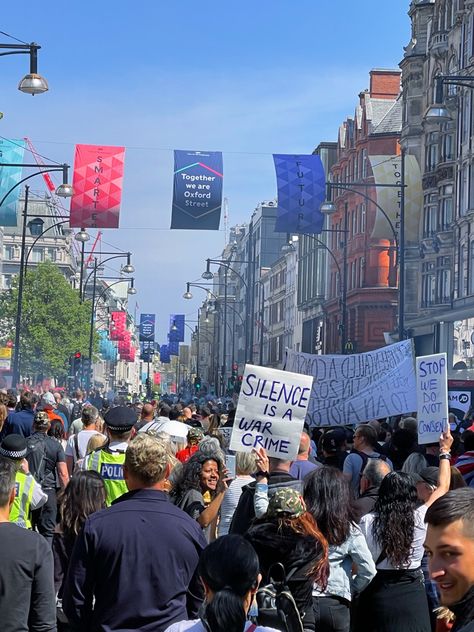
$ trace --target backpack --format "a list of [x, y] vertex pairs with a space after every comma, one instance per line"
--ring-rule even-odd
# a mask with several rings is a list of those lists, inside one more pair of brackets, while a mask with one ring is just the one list
[[269, 570], [269, 583], [260, 586], [257, 591], [256, 598], [258, 609], [258, 624], [264, 626], [274, 628], [283, 632], [303, 632], [303, 626], [302, 619], [297, 607], [294, 599], [287, 585], [287, 581], [293, 576], [297, 569], [293, 569], [287, 576], [283, 564], [279, 563], [274, 563]]
[[83, 402], [75, 401], [73, 405], [72, 411], [71, 414], [71, 422], [77, 420], [75, 419], [81, 418], [82, 410], [83, 406], [84, 406]]
[[38, 483], [40, 485], [42, 485], [44, 481], [46, 473], [46, 437], [43, 433], [34, 435], [27, 438], [27, 452], [26, 459], [27, 459], [30, 472]]
[[381, 454], [378, 453], [378, 456], [370, 456], [363, 452], [361, 452], [353, 448], [350, 453], [353, 454], [357, 454], [362, 460], [362, 466], [360, 470], [359, 475], [362, 476], [362, 473], [365, 468], [367, 464], [369, 459], [379, 459], [385, 461], [387, 461], [388, 456]]

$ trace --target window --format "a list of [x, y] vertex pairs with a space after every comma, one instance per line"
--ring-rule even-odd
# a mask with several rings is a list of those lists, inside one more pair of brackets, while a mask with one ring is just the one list
[[53, 262], [57, 261], [58, 257], [57, 258], [58, 251], [54, 248], [45, 248], [45, 260], [48, 260]]
[[5, 245], [3, 249], [3, 255], [5, 260], [11, 260], [16, 258], [15, 255], [15, 247], [12, 245]]
[[438, 195], [433, 193], [424, 196], [423, 219], [423, 237], [428, 237], [432, 236], [436, 233], [438, 226], [437, 218], [438, 214]]
[[440, 230], [448, 230], [451, 226], [453, 218], [453, 184], [443, 186], [441, 189], [440, 206], [440, 224], [439, 226]]
[[365, 204], [361, 204], [360, 209], [360, 216], [361, 214], [360, 221], [360, 229], [361, 233], [365, 233], [366, 229], [366, 211]]
[[453, 121], [441, 124], [442, 141], [441, 150], [441, 162], [445, 162], [449, 161], [454, 160], [454, 131], [455, 127]]
[[436, 167], [438, 163], [439, 143], [439, 132], [430, 132], [427, 136], [427, 140], [425, 148], [425, 171], [433, 171]]
[[431, 306], [435, 304], [435, 266], [433, 262], [422, 263], [422, 307], [427, 307]]
[[43, 261], [43, 257], [44, 253], [42, 248], [35, 248], [37, 247], [33, 248], [31, 254], [31, 258], [32, 262], [37, 263], [39, 263]]
[[[446, 304], [450, 302], [451, 298], [451, 258], [448, 256], [437, 257], [436, 266], [436, 302], [439, 304]], [[474, 255], [474, 248], [473, 250], [472, 249]]]
[[361, 153], [361, 157], [362, 179], [364, 179], [368, 177], [368, 166], [367, 151], [366, 149], [362, 149]]
[[2, 275], [2, 285], [3, 289], [11, 289], [11, 279], [12, 279], [11, 275]]
[[359, 260], [359, 287], [364, 287], [364, 279], [365, 263], [365, 259], [366, 258], [362, 257]]

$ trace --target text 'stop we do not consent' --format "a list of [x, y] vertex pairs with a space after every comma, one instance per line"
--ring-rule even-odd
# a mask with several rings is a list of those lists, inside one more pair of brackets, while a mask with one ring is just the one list
[[241, 388], [230, 445], [231, 450], [249, 452], [258, 447], [264, 447], [270, 456], [286, 460], [294, 460], [297, 455], [301, 434], [309, 402], [313, 380], [310, 376], [251, 365], [246, 365]]

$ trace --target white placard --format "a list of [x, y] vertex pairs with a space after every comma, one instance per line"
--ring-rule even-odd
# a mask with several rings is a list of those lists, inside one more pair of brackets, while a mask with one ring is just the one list
[[264, 447], [270, 456], [286, 460], [294, 460], [297, 456], [301, 435], [310, 397], [313, 379], [309, 376], [252, 365], [246, 365], [243, 377], [230, 444], [230, 450], [250, 452], [255, 448]]
[[307, 423], [311, 426], [321, 427], [354, 424], [415, 411], [417, 407], [413, 343], [410, 339], [369, 352], [346, 355], [314, 355], [287, 350], [286, 357], [285, 370], [313, 376], [314, 380], [307, 418]]
[[448, 422], [448, 412], [447, 361], [446, 352], [427, 356], [416, 357], [416, 372], [418, 411], [418, 444], [437, 443], [442, 432], [446, 430]]

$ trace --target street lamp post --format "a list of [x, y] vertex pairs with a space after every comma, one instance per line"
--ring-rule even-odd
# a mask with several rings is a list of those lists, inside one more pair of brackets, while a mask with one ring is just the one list
[[[25, 267], [26, 245], [26, 230], [28, 211], [29, 185], [26, 185], [24, 206], [22, 214], [22, 227], [21, 254], [19, 276], [16, 320], [15, 323], [15, 340], [14, 355], [12, 369], [12, 384], [16, 385], [19, 379], [20, 339], [22, 311], [22, 304]], [[13, 190], [28, 180], [38, 175], [42, 175], [47, 172], [54, 172], [61, 171], [63, 175], [63, 183], [56, 190], [56, 194], [61, 197], [71, 197], [73, 193], [72, 187], [68, 184], [67, 180], [69, 165], [65, 164], [61, 165], [45, 165], [44, 169], [29, 175], [23, 178], [9, 189], [0, 201], [0, 208]], [[28, 164], [0, 163], [0, 167], [22, 167], [37, 168], [37, 165]]]

